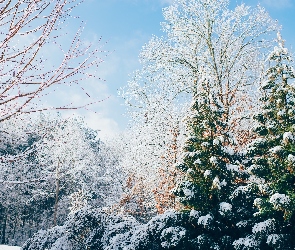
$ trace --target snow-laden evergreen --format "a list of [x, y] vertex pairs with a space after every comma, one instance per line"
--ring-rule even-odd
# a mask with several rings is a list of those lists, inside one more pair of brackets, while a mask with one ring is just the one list
[[266, 71], [266, 80], [262, 83], [261, 88], [263, 94], [261, 101], [263, 104], [259, 113], [254, 117], [258, 123], [253, 132], [256, 138], [247, 147], [246, 156], [248, 157], [247, 170], [251, 175], [249, 182], [247, 191], [248, 199], [252, 200], [256, 210], [253, 216], [252, 223], [252, 231], [245, 231], [246, 238], [241, 238], [234, 242], [236, 249], [294, 249], [295, 245], [294, 237], [295, 233], [295, 189], [294, 185], [295, 181], [295, 167], [293, 159], [295, 154], [295, 92], [294, 83], [295, 73], [291, 63], [291, 57], [287, 50], [284, 46], [284, 42], [278, 33], [278, 46], [272, 51], [267, 60], [268, 68]]
[[209, 211], [213, 208], [218, 210], [218, 203], [227, 201], [226, 195], [230, 192], [233, 180], [233, 175], [232, 168], [228, 167], [235, 163], [235, 154], [233, 148], [233, 140], [228, 133], [228, 129], [222, 108], [215, 103], [213, 98], [208, 98], [208, 92], [206, 88], [206, 78], [201, 78], [198, 88], [196, 88], [191, 107], [191, 113], [186, 119], [188, 136], [183, 149], [183, 153], [181, 158], [176, 165], [185, 175], [184, 181], [179, 185], [175, 192], [179, 198], [179, 200], [185, 207], [203, 211]]
[[221, 106], [215, 96], [208, 95], [208, 79], [202, 71], [199, 80], [196, 84], [190, 115], [186, 119], [188, 136], [183, 149], [182, 157], [176, 165], [184, 174], [184, 179], [174, 191], [180, 202], [184, 205], [184, 209], [190, 211], [198, 211], [193, 213], [198, 215], [197, 224], [195, 229], [190, 231], [197, 240], [199, 249], [203, 249], [206, 245], [220, 249], [230, 249], [235, 238], [239, 236], [239, 231], [236, 226], [237, 218], [240, 214], [240, 204], [235, 205], [230, 195], [236, 188], [238, 182], [246, 178], [246, 173], [240, 167], [239, 156], [235, 151], [235, 141], [229, 130], [228, 121]]

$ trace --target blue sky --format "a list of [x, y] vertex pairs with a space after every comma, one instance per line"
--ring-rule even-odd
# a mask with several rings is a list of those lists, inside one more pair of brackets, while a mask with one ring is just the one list
[[[117, 95], [117, 90], [126, 84], [133, 71], [140, 68], [138, 61], [138, 55], [143, 45], [148, 42], [152, 35], [162, 36], [160, 22], [163, 21], [162, 12], [162, 8], [169, 5], [170, 0], [85, 0], [85, 3], [75, 9], [74, 15], [80, 16], [80, 20], [86, 20], [86, 25], [83, 35], [84, 39], [96, 42], [100, 36], [105, 49], [111, 52], [99, 69], [99, 75], [105, 79], [105, 82], [99, 82], [92, 92], [99, 98], [109, 97], [110, 98], [93, 107], [97, 114], [90, 111], [85, 113], [82, 109], [78, 114], [83, 114], [88, 125], [96, 129], [102, 130], [100, 135], [112, 134], [125, 128], [129, 120], [123, 114], [125, 111], [122, 100]], [[283, 37], [286, 41], [286, 46], [295, 52], [295, 1], [293, 0], [231, 0], [231, 8], [242, 2], [248, 5], [254, 6], [260, 3], [270, 14], [273, 19], [277, 19], [283, 27], [282, 32]]]

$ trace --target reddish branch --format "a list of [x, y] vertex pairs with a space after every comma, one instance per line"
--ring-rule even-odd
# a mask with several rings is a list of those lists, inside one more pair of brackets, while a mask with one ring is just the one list
[[[71, 18], [71, 10], [85, 0], [57, 0], [13, 1], [9, 1], [1, 1], [0, 6], [0, 72], [0, 122], [22, 113], [28, 113], [52, 109], [61, 109], [80, 108], [97, 102], [97, 100], [92, 99], [84, 105], [75, 105], [69, 104], [64, 106], [52, 107], [41, 106], [40, 101], [43, 97], [53, 93], [58, 85], [64, 85], [70, 87], [77, 84], [80, 85], [87, 79], [96, 77], [94, 72], [103, 59], [98, 57], [101, 51], [88, 44], [83, 43], [81, 39], [82, 27], [82, 23], [66, 51], [58, 42], [61, 37], [61, 28], [66, 28], [62, 25], [67, 19]], [[58, 48], [60, 52], [57, 56], [62, 58], [60, 64], [52, 67], [48, 66], [48, 58], [43, 58], [45, 50], [52, 50], [52, 48]], [[80, 88], [88, 95], [88, 99], [90, 96], [83, 87]]]

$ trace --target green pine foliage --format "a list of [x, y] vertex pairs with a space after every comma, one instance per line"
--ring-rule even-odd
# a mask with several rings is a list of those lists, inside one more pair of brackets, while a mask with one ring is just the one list
[[231, 199], [230, 194], [236, 189], [239, 181], [245, 179], [245, 173], [240, 167], [239, 157], [234, 150], [235, 141], [228, 129], [225, 112], [222, 108], [212, 96], [206, 88], [206, 79], [202, 79], [196, 91], [195, 89], [193, 100], [191, 107], [191, 114], [186, 118], [188, 136], [183, 149], [183, 153], [182, 157], [176, 166], [184, 173], [185, 178], [176, 188], [175, 193], [179, 200], [184, 206], [184, 210], [200, 214], [192, 231], [190, 231], [198, 243], [199, 249], [204, 249], [208, 245], [219, 247], [223, 249], [231, 249], [232, 245], [233, 239], [238, 237], [239, 230], [236, 230], [237, 215], [241, 214], [242, 209], [238, 206], [244, 206], [241, 202], [239, 204]]
[[234, 156], [234, 152], [229, 146], [231, 140], [226, 131], [226, 125], [223, 119], [223, 112], [221, 108], [217, 106], [213, 107], [210, 105], [209, 100], [203, 92], [199, 93], [196, 90], [191, 108], [191, 114], [187, 119], [187, 126], [189, 135], [184, 146], [182, 158], [177, 165], [180, 170], [185, 173], [186, 177], [184, 181], [180, 184], [175, 192], [181, 202], [186, 208], [204, 211], [210, 211], [218, 206], [220, 202], [225, 201], [231, 185], [231, 173], [228, 169], [228, 163], [233, 162]]
[[[263, 104], [260, 112], [253, 117], [259, 123], [254, 129], [254, 134], [257, 138], [247, 146], [247, 156], [249, 160], [247, 164], [247, 170], [251, 175], [248, 186], [252, 193], [251, 195], [253, 203], [256, 209], [256, 213], [254, 214], [252, 231], [246, 237], [235, 242], [236, 249], [294, 249], [295, 242], [290, 235], [295, 235], [295, 123], [295, 89], [291, 79], [295, 78], [294, 73], [294, 69], [290, 66], [291, 58], [286, 48], [284, 48], [284, 42], [278, 33], [279, 42], [279, 46], [275, 48], [268, 58], [269, 67], [266, 73], [267, 80], [260, 86], [264, 93], [261, 99]], [[248, 243], [249, 247], [244, 248]]]

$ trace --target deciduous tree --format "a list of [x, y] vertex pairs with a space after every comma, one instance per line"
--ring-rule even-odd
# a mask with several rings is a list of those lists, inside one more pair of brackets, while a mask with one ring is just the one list
[[[258, 99], [256, 93], [261, 75], [263, 52], [271, 43], [268, 36], [278, 28], [276, 22], [271, 19], [262, 7], [251, 8], [243, 4], [238, 6], [233, 10], [229, 10], [229, 0], [216, 1], [198, 0], [178, 0], [163, 11], [165, 22], [161, 23], [165, 34], [164, 38], [154, 37], [143, 47], [140, 57], [142, 68], [137, 72], [122, 93], [129, 108], [129, 112], [135, 125], [131, 130], [138, 142], [138, 146], [132, 146], [139, 157], [129, 157], [133, 162], [127, 163], [131, 166], [140, 166], [145, 169], [145, 174], [140, 169], [139, 174], [144, 174], [143, 180], [152, 180], [147, 177], [162, 169], [166, 168], [164, 161], [160, 162], [159, 158], [166, 155], [175, 138], [168, 132], [180, 127], [177, 145], [177, 158], [179, 157], [180, 147], [184, 141], [183, 118], [188, 111], [194, 92], [200, 82], [200, 75], [206, 75], [206, 93], [211, 101], [211, 105], [219, 107], [223, 114], [221, 118], [225, 124], [224, 130], [231, 132], [236, 142], [235, 147], [239, 147], [249, 139], [249, 130], [252, 125], [247, 119], [251, 119], [250, 113], [257, 108]], [[147, 163], [140, 160], [143, 155], [148, 159], [155, 159]], [[161, 178], [158, 174], [157, 181]], [[155, 164], [156, 160], [160, 164]]]
[[[24, 113], [28, 113], [50, 109], [62, 109], [77, 108], [83, 105], [76, 103], [68, 103], [53, 107], [47, 106], [41, 101], [48, 95], [52, 94], [56, 91], [59, 91], [58, 87], [64, 86], [69, 88], [73, 88], [77, 85], [81, 86], [79, 91], [83, 91], [89, 96], [81, 85], [90, 77], [97, 77], [95, 72], [97, 66], [104, 60], [99, 57], [100, 51], [88, 43], [84, 43], [81, 37], [83, 26], [83, 22], [68, 45], [64, 46], [62, 39], [68, 40], [68, 36], [64, 36], [66, 28], [66, 23], [71, 16], [71, 11], [84, 0], [47, 0], [37, 1], [9, 0], [0, 2], [0, 25], [1, 29], [0, 36], [0, 122], [13, 116]], [[99, 101], [90, 98], [87, 104]], [[47, 53], [51, 51], [54, 53]]]

